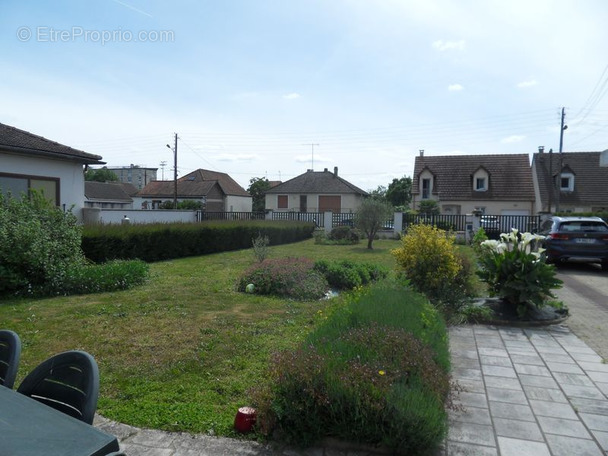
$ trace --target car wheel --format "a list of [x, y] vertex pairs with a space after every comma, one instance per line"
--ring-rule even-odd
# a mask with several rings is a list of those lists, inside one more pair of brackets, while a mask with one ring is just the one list
[[601, 265], [602, 271], [608, 271], [608, 261], [602, 261]]

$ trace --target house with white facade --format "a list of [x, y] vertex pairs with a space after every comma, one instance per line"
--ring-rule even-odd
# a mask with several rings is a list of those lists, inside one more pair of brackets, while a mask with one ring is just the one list
[[88, 165], [103, 165], [102, 157], [79, 150], [70, 147], [20, 129], [0, 123], [0, 190], [5, 194], [17, 195], [26, 194], [31, 190], [37, 190], [43, 192], [44, 196], [58, 206], [65, 210], [71, 209], [78, 219], [82, 220], [82, 210], [85, 205], [84, 173]]
[[529, 158], [528, 154], [494, 154], [472, 155], [426, 156], [423, 151], [415, 158], [414, 174], [412, 185], [412, 209], [419, 209], [421, 201], [436, 200], [442, 214], [465, 214], [477, 211], [483, 214], [514, 216], [536, 214], [535, 195]]
[[335, 213], [342, 213], [355, 212], [360, 206], [362, 199], [369, 194], [339, 176], [337, 166], [332, 173], [326, 168], [321, 173], [309, 169], [307, 172], [275, 186], [266, 191], [265, 198], [265, 209], [281, 212], [291, 211], [300, 212], [322, 212], [331, 211]]
[[591, 212], [608, 211], [608, 150], [601, 152], [572, 152], [552, 153], [540, 149], [533, 157], [532, 171], [537, 202], [540, 211], [549, 212]]

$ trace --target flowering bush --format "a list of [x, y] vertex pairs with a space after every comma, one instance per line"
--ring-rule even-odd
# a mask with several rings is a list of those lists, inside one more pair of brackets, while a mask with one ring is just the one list
[[463, 255], [460, 255], [458, 250], [454, 243], [455, 236], [451, 233], [427, 224], [419, 224], [410, 227], [406, 235], [402, 237], [401, 247], [391, 251], [412, 285], [416, 290], [425, 294], [434, 304], [443, 306], [445, 310], [450, 312], [458, 309], [473, 292], [470, 279], [472, 272]]
[[525, 315], [530, 306], [542, 307], [547, 304], [548, 298], [553, 298], [552, 289], [561, 287], [562, 281], [555, 277], [555, 266], [545, 263], [544, 249], [540, 248], [539, 241], [544, 237], [528, 233], [519, 233], [517, 229], [512, 229], [510, 233], [502, 233], [499, 240], [488, 240], [481, 243], [480, 258], [480, 264], [481, 268], [478, 274], [482, 280], [489, 284], [491, 295], [498, 296], [517, 307], [517, 311], [520, 316]]

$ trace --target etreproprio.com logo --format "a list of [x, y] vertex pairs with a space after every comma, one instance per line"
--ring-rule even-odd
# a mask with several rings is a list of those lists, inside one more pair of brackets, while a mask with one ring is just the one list
[[173, 42], [176, 38], [173, 30], [142, 30], [134, 32], [130, 30], [117, 29], [115, 30], [93, 30], [75, 26], [68, 29], [58, 29], [46, 26], [40, 26], [33, 28], [24, 26], [17, 29], [16, 35], [19, 41], [25, 42], [32, 41], [39, 42], [60, 43], [75, 42], [80, 41], [89, 43], [98, 43], [102, 45], [109, 43], [150, 42]]

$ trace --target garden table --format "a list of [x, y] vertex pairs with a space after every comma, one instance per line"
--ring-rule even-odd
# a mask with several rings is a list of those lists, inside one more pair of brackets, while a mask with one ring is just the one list
[[119, 451], [118, 439], [88, 424], [71, 417], [15, 391], [0, 385], [0, 456], [103, 456], [115, 451]]

